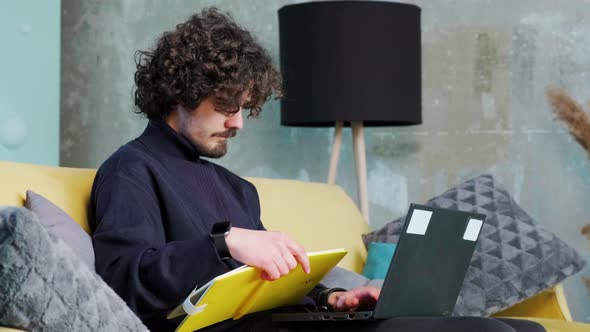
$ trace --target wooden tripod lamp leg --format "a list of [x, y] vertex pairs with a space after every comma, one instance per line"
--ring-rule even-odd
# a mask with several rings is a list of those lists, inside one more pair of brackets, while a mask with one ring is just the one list
[[340, 149], [342, 137], [342, 133], [343, 123], [342, 121], [337, 121], [336, 123], [332, 150], [328, 178], [328, 184], [335, 184], [336, 177], [337, 173], [337, 167], [339, 159]]
[[366, 155], [365, 148], [363, 126], [362, 121], [354, 121], [351, 123], [352, 127], [353, 146], [357, 179], [357, 186], [361, 212], [367, 224], [370, 224], [369, 219], [369, 211], [367, 187]]

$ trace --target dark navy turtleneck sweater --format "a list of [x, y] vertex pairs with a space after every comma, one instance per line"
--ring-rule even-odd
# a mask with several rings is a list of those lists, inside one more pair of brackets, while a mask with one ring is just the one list
[[[195, 286], [199, 286], [241, 264], [233, 259], [227, 265], [221, 261], [209, 236], [212, 224], [221, 221], [231, 221], [234, 227], [263, 230], [263, 226], [260, 220], [260, 206], [256, 189], [252, 184], [222, 167], [200, 158], [193, 145], [164, 122], [151, 120], [140, 137], [124, 145], [105, 161], [99, 169], [93, 185], [91, 201], [91, 227], [96, 258], [96, 271], [126, 302], [151, 331], [173, 331], [181, 320], [166, 320], [165, 316], [169, 310], [180, 304]], [[217, 326], [220, 330], [229, 329], [240, 321], [227, 321]]]

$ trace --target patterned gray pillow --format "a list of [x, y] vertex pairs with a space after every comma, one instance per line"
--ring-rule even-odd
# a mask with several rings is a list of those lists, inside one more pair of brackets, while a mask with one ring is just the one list
[[[482, 175], [465, 182], [428, 201], [425, 205], [481, 213], [487, 216], [455, 307], [454, 315], [463, 316], [487, 316], [507, 308], [557, 284], [582, 269], [586, 263], [577, 252], [550, 232], [537, 224], [533, 220], [510, 196], [507, 191], [497, 184], [492, 175]], [[400, 218], [373, 232], [363, 235], [363, 241], [367, 246], [371, 241], [397, 243], [405, 218]]]
[[0, 210], [0, 326], [24, 329], [30, 331], [149, 331], [110, 287], [103, 282], [101, 278], [87, 267], [68, 245], [45, 229], [40, 223], [36, 215], [24, 208], [5, 208]]

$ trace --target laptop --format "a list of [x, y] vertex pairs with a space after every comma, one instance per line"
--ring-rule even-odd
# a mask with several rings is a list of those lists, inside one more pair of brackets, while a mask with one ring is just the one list
[[452, 314], [468, 267], [470, 263], [486, 215], [476, 213], [411, 204], [395, 251], [383, 284], [380, 295], [373, 310], [369, 311], [353, 311], [347, 312], [321, 311], [317, 309], [301, 308], [293, 312], [277, 312], [272, 315], [272, 321], [327, 321], [387, 319], [401, 317], [444, 317]]

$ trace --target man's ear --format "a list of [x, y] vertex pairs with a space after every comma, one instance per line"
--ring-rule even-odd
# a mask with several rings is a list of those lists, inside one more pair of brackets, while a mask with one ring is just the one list
[[176, 103], [171, 106], [170, 111], [169, 113], [178, 112], [180, 110], [186, 108], [180, 103]]
[[181, 112], [184, 112], [184, 107], [180, 104], [179, 103], [172, 106], [169, 112], [165, 115], [163, 120], [172, 128], [176, 130], [178, 130], [180, 125], [180, 118]]

